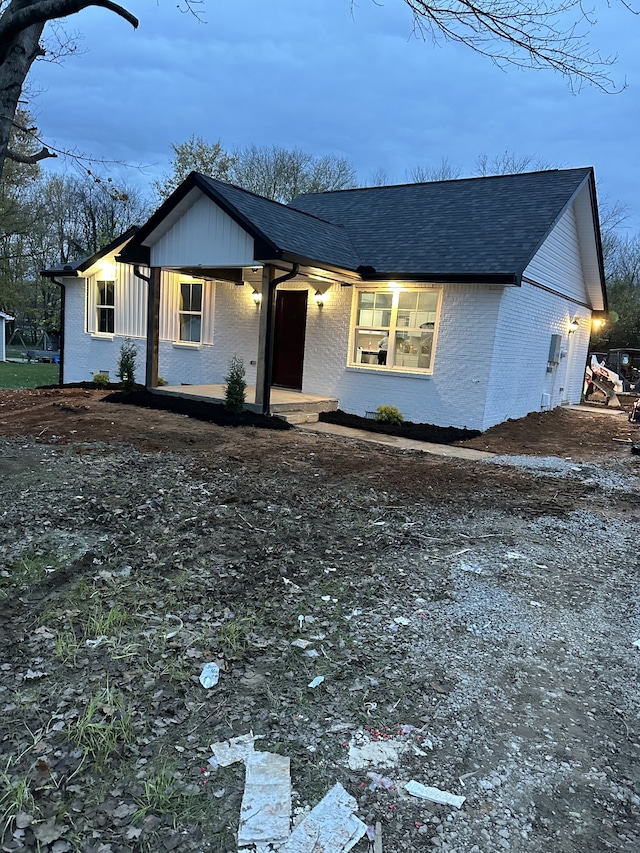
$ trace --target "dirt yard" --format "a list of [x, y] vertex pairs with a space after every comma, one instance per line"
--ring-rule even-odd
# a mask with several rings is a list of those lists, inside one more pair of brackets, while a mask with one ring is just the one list
[[[464, 444], [500, 455], [474, 463], [297, 430], [278, 431], [216, 426], [179, 415], [104, 402], [100, 391], [0, 391], [1, 550], [0, 585], [0, 850], [51, 853], [234, 852], [244, 781], [242, 765], [212, 769], [210, 744], [253, 731], [260, 748], [290, 758], [295, 820], [300, 820], [338, 781], [357, 799], [357, 815], [368, 825], [382, 824], [382, 853], [435, 850], [457, 853], [595, 853], [640, 850], [640, 595], [634, 531], [640, 516], [640, 460], [624, 442], [637, 436], [624, 414], [588, 408], [535, 415], [496, 428]], [[466, 798], [460, 809], [417, 798], [403, 788], [410, 779]], [[220, 683], [206, 690], [198, 680], [206, 663], [220, 666]], [[365, 838], [353, 850], [368, 851]]]

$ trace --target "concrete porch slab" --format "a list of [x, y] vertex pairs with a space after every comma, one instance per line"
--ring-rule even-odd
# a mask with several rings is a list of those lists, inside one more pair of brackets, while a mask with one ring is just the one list
[[[338, 407], [339, 402], [337, 398], [306, 394], [293, 390], [278, 388], [271, 388], [270, 407], [272, 413], [280, 413], [290, 411], [301, 411], [312, 412], [335, 411]], [[223, 404], [225, 400], [225, 384], [207, 384], [205, 385], [195, 385], [163, 386], [153, 389], [153, 393], [168, 396], [176, 396], [197, 401]], [[255, 386], [246, 386], [246, 408], [253, 411], [260, 411], [260, 407], [255, 402]]]

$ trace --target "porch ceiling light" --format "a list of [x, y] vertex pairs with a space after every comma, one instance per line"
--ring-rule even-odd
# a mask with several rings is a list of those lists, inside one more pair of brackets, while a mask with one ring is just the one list
[[327, 294], [317, 290], [315, 293], [314, 298], [316, 303], [319, 308], [323, 307], [325, 303], [327, 298]]
[[252, 294], [251, 297], [253, 300], [256, 306], [256, 308], [260, 306], [262, 299], [262, 293], [254, 289]]
[[580, 324], [580, 320], [578, 316], [574, 316], [572, 320], [569, 322], [568, 329], [569, 334], [570, 334], [578, 330]]

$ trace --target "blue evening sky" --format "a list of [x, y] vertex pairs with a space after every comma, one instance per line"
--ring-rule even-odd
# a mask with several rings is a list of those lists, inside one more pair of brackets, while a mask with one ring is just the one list
[[618, 3], [610, 8], [600, 1], [591, 42], [605, 54], [618, 53], [614, 78], [628, 87], [618, 95], [606, 95], [588, 85], [573, 95], [565, 79], [550, 71], [500, 69], [464, 46], [413, 39], [411, 12], [402, 0], [359, 0], [352, 13], [350, 0], [209, 0], [203, 7], [207, 23], [201, 24], [175, 7], [178, 0], [125, 0], [124, 5], [140, 18], [139, 30], [104, 9], [88, 9], [67, 21], [67, 31], [81, 33], [81, 55], [66, 59], [63, 64], [39, 63], [30, 80], [41, 93], [30, 106], [48, 142], [107, 159], [143, 164], [144, 172], [129, 171], [125, 178], [134, 183], [149, 183], [168, 169], [171, 142], [182, 142], [193, 134], [229, 148], [249, 144], [299, 147], [313, 154], [342, 154], [354, 164], [361, 182], [370, 183], [375, 171], [384, 170], [390, 182], [405, 182], [407, 170], [417, 165], [438, 165], [444, 157], [465, 174], [473, 173], [478, 154], [494, 156], [506, 150], [518, 156], [531, 155], [557, 167], [595, 166], [600, 195], [629, 206], [628, 228], [640, 231], [640, 49], [640, 20]]

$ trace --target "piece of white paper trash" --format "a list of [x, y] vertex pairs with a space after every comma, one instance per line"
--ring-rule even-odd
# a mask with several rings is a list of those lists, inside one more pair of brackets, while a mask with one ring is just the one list
[[366, 833], [366, 825], [355, 816], [358, 807], [355, 799], [338, 783], [334, 786], [293, 831], [286, 842], [279, 849], [279, 853], [347, 853]]
[[426, 786], [414, 780], [412, 780], [404, 785], [406, 791], [414, 796], [441, 804], [452, 805], [459, 809], [466, 799], [464, 796], [458, 796], [434, 787]]
[[244, 792], [241, 807], [238, 835], [238, 848], [253, 845], [272, 844], [277, 850], [289, 835], [291, 812], [290, 758], [266, 752], [251, 752], [246, 760], [246, 771]]
[[220, 766], [228, 766], [237, 762], [245, 762], [250, 754], [254, 753], [254, 743], [262, 736], [254, 736], [252, 731], [250, 733], [233, 738], [228, 741], [211, 744], [211, 749], [214, 756], [208, 761], [214, 768]]

